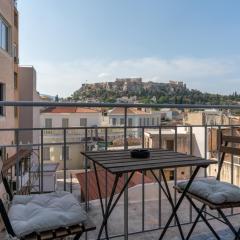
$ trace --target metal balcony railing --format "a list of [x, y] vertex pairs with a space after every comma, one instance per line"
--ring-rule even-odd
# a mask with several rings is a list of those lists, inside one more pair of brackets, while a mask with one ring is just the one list
[[[59, 106], [70, 107], [74, 106], [85, 107], [120, 107], [124, 108], [124, 126], [107, 126], [88, 127], [46, 128], [42, 127], [36, 128], [4, 128], [0, 129], [0, 133], [11, 133], [15, 135], [15, 142], [10, 144], [1, 144], [2, 152], [2, 158], [7, 162], [10, 156], [4, 156], [3, 152], [12, 151], [16, 153], [15, 161], [7, 171], [8, 176], [14, 190], [19, 193], [40, 192], [45, 192], [46, 183], [45, 178], [47, 178], [49, 172], [45, 168], [45, 163], [54, 162], [58, 161], [59, 167], [57, 173], [54, 173], [54, 185], [57, 181], [56, 189], [74, 192], [83, 202], [89, 214], [97, 223], [101, 220], [101, 216], [97, 199], [91, 199], [91, 191], [89, 183], [89, 171], [91, 171], [91, 163], [81, 156], [80, 151], [112, 150], [116, 148], [126, 149], [131, 148], [163, 148], [211, 159], [215, 159], [219, 160], [219, 153], [215, 144], [216, 136], [216, 132], [222, 129], [228, 129], [232, 133], [236, 132], [240, 125], [181, 125], [137, 126], [127, 126], [127, 109], [131, 107], [159, 108], [198, 109], [223, 109], [232, 110], [239, 109], [239, 106], [186, 105], [150, 104], [117, 104], [99, 103], [23, 102], [0, 102], [0, 107], [8, 108], [15, 107], [54, 107]], [[166, 220], [171, 208], [167, 204], [161, 189], [156, 186], [154, 181], [148, 172], [143, 172], [141, 176], [141, 181], [137, 183], [135, 187], [127, 189], [120, 203], [117, 214], [113, 214], [111, 227], [109, 229], [112, 238], [124, 235], [126, 240], [129, 235], [163, 228]], [[226, 163], [226, 167], [222, 177], [226, 181], [240, 185], [240, 179], [237, 178], [240, 171], [239, 161], [234, 156], [230, 156]], [[175, 168], [169, 170], [169, 180], [174, 185], [179, 180], [187, 179], [193, 170], [192, 168], [182, 169]], [[188, 224], [193, 222], [195, 214], [189, 203], [185, 203], [182, 210], [183, 217], [180, 222], [183, 224]], [[70, 168], [71, 162], [71, 150], [74, 146], [79, 149], [76, 154], [81, 164], [81, 169], [73, 170]], [[24, 132], [37, 133], [38, 137], [36, 142], [21, 143], [19, 139]], [[214, 176], [217, 166], [205, 170], [201, 172], [201, 177]], [[84, 174], [84, 186], [79, 186], [79, 184], [74, 176], [75, 171]], [[122, 138], [122, 144], [114, 146], [112, 136], [117, 134]], [[58, 151], [59, 160], [50, 156], [45, 152], [46, 148], [50, 150], [50, 154]], [[22, 157], [20, 151], [23, 149], [31, 151], [31, 155], [26, 158]], [[137, 133], [138, 141], [131, 145], [130, 142], [133, 132]], [[108, 196], [108, 184], [105, 184], [105, 204], [107, 204]], [[179, 194], [178, 193], [172, 189], [172, 194], [176, 203]], [[89, 239], [96, 239], [94, 233], [86, 236]], [[229, 215], [238, 214], [238, 211], [230, 210]], [[58, 135], [58, 138], [51, 141], [48, 137]], [[145, 183], [145, 176], [151, 179], [151, 183]], [[107, 183], [109, 175], [105, 174], [105, 182]], [[159, 170], [158, 177], [161, 182], [161, 175]], [[114, 221], [119, 227], [114, 229]], [[176, 226], [174, 221], [172, 227]]]

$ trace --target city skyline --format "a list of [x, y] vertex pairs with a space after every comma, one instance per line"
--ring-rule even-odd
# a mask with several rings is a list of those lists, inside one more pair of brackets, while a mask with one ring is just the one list
[[231, 5], [226, 1], [211, 1], [191, 2], [186, 0], [181, 2], [173, 1], [126, 1], [80, 1], [72, 0], [70, 4], [64, 1], [34, 1], [18, 0], [18, 8], [21, 13], [20, 20], [20, 64], [33, 64], [38, 72], [38, 88], [40, 92], [53, 95], [68, 96], [85, 82], [112, 81], [119, 77], [142, 77], [144, 81], [153, 81], [166, 82], [171, 79], [185, 82], [191, 88], [209, 92], [229, 94], [236, 90], [236, 85], [239, 81], [240, 72], [238, 68], [240, 61], [240, 52], [238, 46], [240, 35], [237, 30], [237, 26], [240, 22], [238, 11], [240, 3], [234, 1]]

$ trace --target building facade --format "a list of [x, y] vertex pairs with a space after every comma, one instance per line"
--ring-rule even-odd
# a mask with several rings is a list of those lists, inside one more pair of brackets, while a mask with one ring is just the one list
[[[64, 138], [64, 134], [63, 130], [56, 129], [56, 130], [51, 128], [84, 128], [82, 129], [70, 129], [66, 130], [66, 140], [67, 144], [66, 149], [66, 153], [67, 169], [80, 169], [84, 167], [84, 159], [80, 152], [84, 150], [86, 140], [89, 148], [93, 148], [96, 144], [95, 140], [96, 132], [93, 130], [87, 130], [87, 140], [86, 138], [85, 131], [84, 127], [92, 127], [93, 129], [101, 124], [101, 120], [102, 116], [100, 112], [94, 109], [83, 108], [73, 107], [57, 107], [53, 108], [49, 108], [41, 111], [40, 122], [42, 128], [47, 128], [44, 132], [44, 144], [48, 144], [47, 146], [45, 145], [43, 151], [43, 158], [45, 163], [52, 162], [59, 163], [59, 170], [63, 169], [64, 165], [64, 146], [63, 142]], [[56, 145], [51, 145], [51, 143], [55, 144], [60, 143]]]
[[[160, 126], [161, 122], [161, 113], [158, 111], [153, 111], [148, 109], [134, 108], [128, 108], [127, 113], [127, 126], [130, 127], [139, 127], [143, 126], [148, 127]], [[109, 124], [109, 126], [114, 127], [123, 127], [125, 123], [125, 121], [124, 117], [125, 113], [124, 108], [120, 108], [116, 107], [118, 108], [114, 108], [108, 112]], [[141, 135], [141, 129], [133, 128], [129, 128], [128, 130], [128, 134], [133, 136], [136, 137], [140, 137]]]
[[[19, 71], [18, 62], [19, 64], [18, 55], [18, 11], [16, 7], [16, 2], [12, 0], [1, 0], [0, 3], [0, 101], [13, 101], [18, 100], [18, 79]], [[18, 127], [18, 121], [19, 117], [17, 108], [9, 107], [0, 107], [0, 128], [14, 128]], [[15, 136], [14, 132], [8, 131], [4, 132], [1, 132], [0, 144], [7, 145], [14, 144], [15, 140]], [[8, 158], [15, 153], [15, 149], [11, 147], [6, 148], [0, 148], [0, 159], [7, 161]]]
[[[19, 100], [22, 101], [41, 101], [40, 95], [37, 91], [36, 86], [36, 70], [31, 66], [20, 66], [19, 69]], [[38, 107], [20, 107], [19, 110], [19, 127], [22, 128], [39, 128], [40, 126], [40, 108]], [[39, 135], [40, 135], [39, 131], [21, 131], [20, 134], [20, 141], [25, 144], [29, 143], [33, 143], [35, 144], [39, 143]]]
[[[204, 129], [193, 129], [192, 144], [190, 144], [190, 135], [189, 128], [181, 127], [177, 127], [177, 135], [175, 135], [175, 129], [167, 128], [161, 130], [161, 138], [159, 135], [159, 130], [146, 130], [144, 134], [144, 144], [145, 148], [160, 148], [187, 154], [191, 154], [190, 147], [192, 145], [192, 155], [202, 157], [204, 157]], [[177, 168], [176, 172], [177, 176], [176, 177], [174, 169], [165, 170], [165, 173], [168, 180], [174, 180], [175, 177], [179, 180], [187, 179], [191, 176], [190, 167], [184, 168]], [[198, 174], [203, 176], [203, 171]]]

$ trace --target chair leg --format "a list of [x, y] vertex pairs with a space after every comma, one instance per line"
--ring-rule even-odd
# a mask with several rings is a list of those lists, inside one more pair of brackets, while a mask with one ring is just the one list
[[[239, 236], [240, 234], [240, 229], [239, 227], [238, 234]], [[237, 240], [237, 237], [235, 237], [235, 240]]]
[[83, 233], [84, 232], [80, 233], [79, 233], [76, 235], [75, 236], [73, 240], [79, 240]]
[[[186, 240], [188, 240], [192, 234], [194, 229], [195, 229], [196, 226], [200, 217], [201, 217], [199, 212], [189, 232], [186, 238]], [[205, 207], [205, 205], [203, 205], [201, 209], [199, 211], [202, 213]]]
[[196, 218], [194, 223], [193, 224], [192, 228], [190, 230], [188, 235], [186, 239], [187, 240], [189, 239], [193, 231], [196, 226], [197, 222], [199, 220], [200, 216], [204, 222], [208, 227], [216, 238], [216, 239], [220, 240], [220, 238], [217, 234], [213, 228], [207, 220], [202, 213], [206, 205], [204, 204], [201, 209], [198, 208], [190, 197], [187, 196], [187, 198], [198, 214], [197, 218]]
[[228, 226], [235, 236], [235, 240], [240, 240], [240, 236], [239, 231], [237, 232], [231, 223], [227, 218], [221, 209], [217, 209], [218, 212], [225, 222], [227, 226]]

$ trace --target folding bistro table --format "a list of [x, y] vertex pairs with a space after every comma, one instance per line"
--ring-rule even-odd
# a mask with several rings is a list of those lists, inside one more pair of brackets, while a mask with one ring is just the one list
[[[106, 238], [109, 239], [107, 225], [107, 221], [118, 202], [124, 191], [128, 186], [128, 184], [136, 171], [144, 172], [145, 171], [150, 171], [162, 190], [166, 196], [172, 208], [172, 213], [159, 238], [162, 240], [173, 218], [175, 218], [182, 239], [185, 239], [183, 233], [179, 219], [177, 215], [177, 211], [181, 204], [184, 198], [186, 193], [200, 169], [208, 167], [211, 164], [216, 164], [216, 161], [208, 160], [198, 157], [176, 152], [160, 149], [150, 149], [150, 157], [141, 159], [137, 158], [131, 158], [130, 150], [109, 151], [81, 152], [87, 159], [92, 160], [96, 179], [102, 212], [103, 216], [103, 220], [98, 235], [98, 239], [100, 239], [104, 228], [106, 233]], [[175, 206], [171, 195], [166, 177], [163, 170], [168, 168], [187, 167], [195, 167], [195, 168], [188, 182], [188, 183]], [[97, 170], [98, 165], [115, 176], [114, 182], [106, 209], [104, 209], [103, 204], [101, 189], [99, 182], [99, 178]], [[119, 180], [124, 174], [128, 174], [128, 177], [114, 201], [114, 197]], [[162, 183], [152, 170], [160, 170], [165, 188], [163, 187]]]

